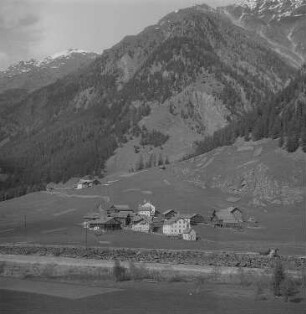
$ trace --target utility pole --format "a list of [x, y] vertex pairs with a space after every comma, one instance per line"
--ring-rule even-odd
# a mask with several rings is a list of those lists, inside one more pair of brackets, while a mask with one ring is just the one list
[[85, 245], [87, 251], [87, 231], [88, 227], [86, 225], [85, 232]]
[[25, 214], [24, 217], [24, 222], [25, 236], [26, 242], [27, 240], [27, 218]]

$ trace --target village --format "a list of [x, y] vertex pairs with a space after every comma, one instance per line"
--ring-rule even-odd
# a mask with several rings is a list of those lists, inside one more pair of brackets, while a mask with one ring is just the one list
[[98, 232], [102, 232], [115, 231], [124, 229], [128, 229], [137, 232], [142, 232], [182, 239], [188, 241], [198, 241], [197, 234], [193, 227], [199, 224], [206, 224], [215, 227], [219, 227], [232, 228], [236, 230], [242, 230], [245, 223], [242, 211], [237, 207], [231, 207], [219, 210], [213, 210], [210, 216], [205, 217], [200, 214], [196, 213], [191, 214], [181, 213], [173, 209], [168, 209], [163, 211], [159, 210], [149, 201], [144, 200], [142, 204], [139, 204], [137, 210], [133, 210], [129, 205], [118, 205], [100, 204], [98, 207], [98, 212], [88, 214], [84, 216], [83, 226], [91, 231]]

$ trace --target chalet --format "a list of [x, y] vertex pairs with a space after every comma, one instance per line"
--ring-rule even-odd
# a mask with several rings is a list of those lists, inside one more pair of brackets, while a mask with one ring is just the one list
[[196, 233], [194, 229], [188, 229], [184, 231], [183, 234], [183, 239], [187, 241], [196, 241], [197, 239]]
[[162, 214], [165, 219], [167, 219], [167, 220], [172, 218], [176, 216], [177, 214], [178, 216], [178, 212], [174, 211], [176, 210], [170, 209], [165, 211], [162, 213]]
[[134, 214], [134, 211], [128, 206], [130, 205], [113, 205], [109, 207], [106, 211], [107, 211], [107, 215], [109, 216], [115, 213], [123, 212], [131, 214]]
[[134, 215], [134, 213], [129, 211], [121, 211], [119, 212], [111, 213], [109, 217], [112, 217], [116, 219], [116, 220], [120, 222], [121, 226], [125, 227], [126, 226], [130, 225], [132, 221], [132, 219]]
[[179, 217], [174, 217], [170, 219], [165, 221], [163, 225], [163, 233], [166, 235], [174, 236], [177, 235], [182, 235], [185, 230], [190, 228], [190, 219], [178, 216]]
[[92, 186], [97, 185], [101, 183], [99, 180], [95, 179], [80, 179], [76, 186], [76, 189], [82, 189], [92, 187]]
[[112, 217], [108, 217], [106, 218], [102, 218], [90, 221], [88, 221], [88, 228], [92, 230], [112, 231], [121, 229], [121, 223], [116, 219]]
[[152, 220], [144, 216], [139, 220], [133, 221], [132, 228], [133, 231], [143, 232], [147, 233], [151, 231], [151, 228]]
[[231, 228], [239, 227], [237, 228], [242, 227], [243, 221], [243, 217], [242, 212], [239, 208], [235, 207], [229, 207], [229, 208], [216, 211], [215, 209], [213, 212], [211, 218], [211, 222], [212, 222], [214, 226], [227, 227], [233, 227]]
[[182, 215], [180, 216], [186, 218], [190, 220], [190, 224], [192, 225], [196, 225], [200, 223], [204, 223], [205, 220], [203, 216], [199, 214], [194, 213], [192, 214], [188, 214]]
[[138, 208], [138, 215], [143, 216], [149, 217], [153, 217], [160, 213], [156, 210], [156, 207], [149, 202], [145, 201], [144, 202], [144, 203], [139, 205]]

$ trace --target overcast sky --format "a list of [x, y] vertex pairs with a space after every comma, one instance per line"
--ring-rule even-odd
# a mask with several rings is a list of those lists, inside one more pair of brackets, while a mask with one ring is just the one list
[[101, 53], [104, 49], [109, 48], [127, 35], [137, 34], [145, 27], [155, 23], [166, 14], [176, 9], [190, 6], [196, 4], [206, 3], [214, 7], [228, 4], [234, 2], [232, 0], [131, 0], [0, 0], [0, 69], [4, 69], [9, 65], [20, 60], [27, 60], [31, 58], [41, 58], [71, 48], [76, 48]]

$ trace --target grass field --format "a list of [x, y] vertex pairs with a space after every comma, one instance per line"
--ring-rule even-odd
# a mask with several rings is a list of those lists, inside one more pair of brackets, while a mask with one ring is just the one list
[[[212, 188], [208, 183], [214, 175], [224, 174], [227, 178], [231, 171], [235, 173], [241, 169], [247, 168], [252, 170], [257, 161], [252, 161], [253, 155], [262, 162], [270, 166], [269, 171], [279, 181], [291, 173], [297, 185], [301, 185], [300, 178], [301, 165], [303, 161], [299, 155], [291, 155], [290, 158], [284, 153], [277, 150], [274, 143], [269, 142], [254, 146], [251, 150], [247, 146], [226, 148], [191, 160], [169, 166], [165, 171], [155, 168], [137, 173], [120, 173], [106, 177], [102, 180], [102, 184], [89, 189], [79, 190], [72, 189], [71, 185], [61, 186], [53, 193], [41, 192], [29, 194], [25, 196], [0, 203], [0, 242], [28, 242], [56, 244], [85, 244], [86, 233], [81, 225], [84, 215], [90, 212], [95, 212], [98, 205], [109, 198], [113, 204], [128, 204], [135, 209], [139, 203], [146, 199], [154, 203], [159, 211], [163, 211], [172, 208], [184, 213], [199, 213], [205, 216], [209, 216], [212, 210], [236, 205], [242, 209], [246, 217], [255, 217], [259, 222], [259, 228], [246, 229], [242, 232], [224, 229], [215, 229], [209, 226], [201, 225], [195, 227], [200, 240], [194, 243], [170, 239], [160, 235], [152, 235], [123, 231], [104, 234], [98, 237], [91, 232], [87, 233], [89, 245], [126, 247], [163, 248], [186, 249], [210, 249], [249, 251], [256, 251], [271, 247], [279, 247], [281, 254], [293, 254], [306, 255], [306, 227], [305, 202], [287, 204], [272, 204], [265, 206], [253, 206], [251, 194], [234, 195], [221, 188]], [[272, 158], [281, 153], [281, 157], [274, 162]]]
[[[297, 296], [287, 303], [280, 299], [271, 298], [263, 299], [258, 299], [252, 287], [237, 285], [230, 285], [201, 282], [176, 282], [166, 283], [126, 282], [116, 283], [107, 281], [93, 286], [89, 286], [82, 282], [72, 284], [30, 280], [6, 279], [0, 278], [0, 299], [1, 313], [35, 313], [39, 312], [48, 313], [107, 313], [118, 314], [139, 313], [143, 314], [156, 313], [170, 314], [175, 313], [196, 313], [232, 314], [241, 313], [245, 314], [256, 313], [283, 314], [292, 313], [301, 314], [305, 312], [305, 299]], [[62, 297], [44, 294], [45, 290], [50, 287], [63, 292]], [[64, 292], [67, 288], [71, 291], [76, 291], [80, 298], [69, 298], [70, 293]]]

